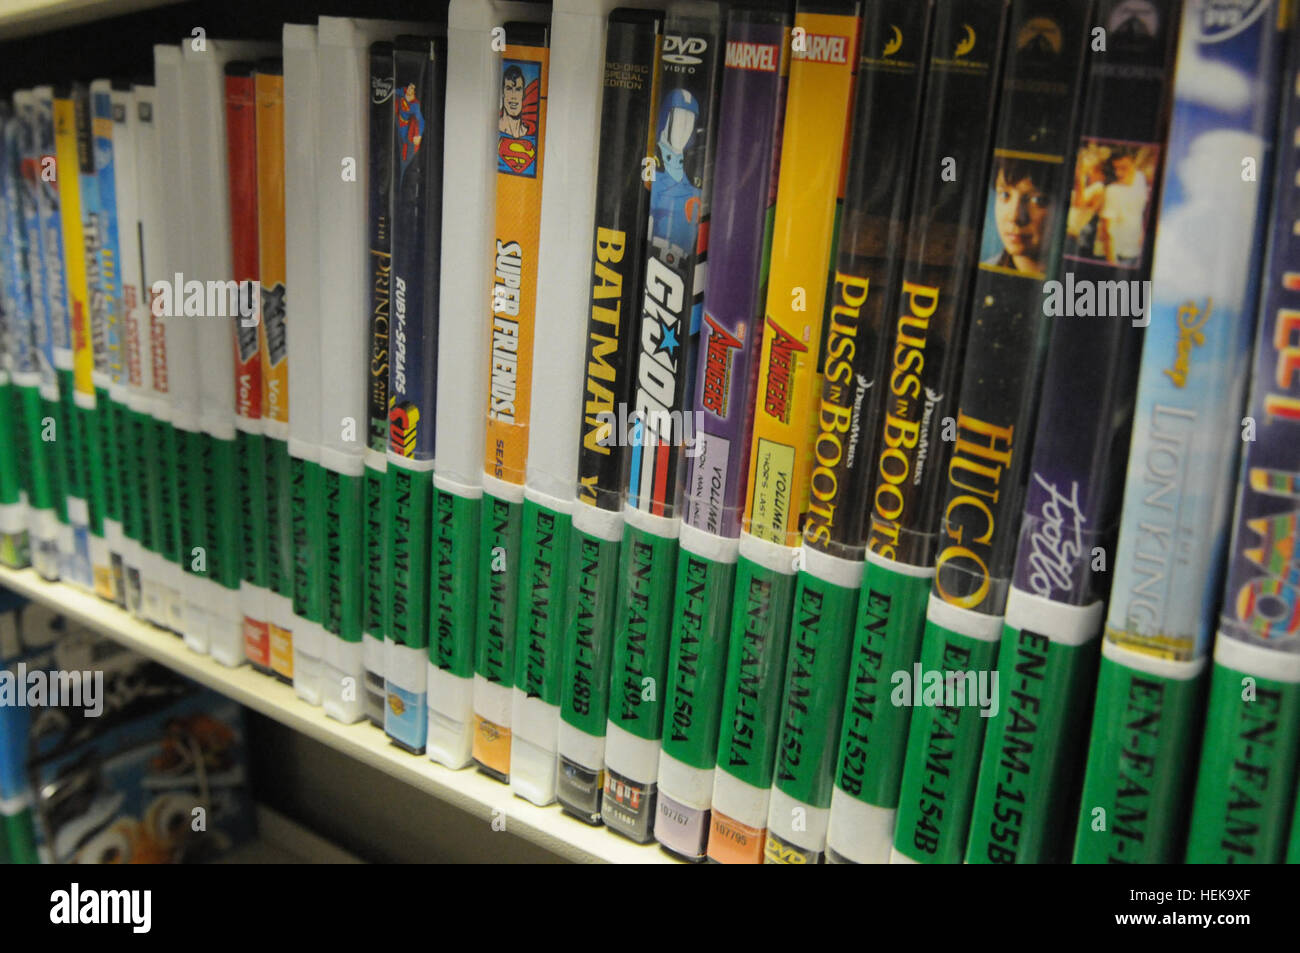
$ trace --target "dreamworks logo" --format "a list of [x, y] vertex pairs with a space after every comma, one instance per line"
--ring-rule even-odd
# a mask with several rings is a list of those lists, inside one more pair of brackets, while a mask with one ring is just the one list
[[685, 457], [696, 458], [702, 450], [702, 444], [698, 436], [703, 426], [703, 413], [699, 411], [634, 411], [629, 415], [626, 404], [619, 404], [617, 414], [613, 411], [600, 411], [595, 415], [600, 434], [595, 442], [602, 447], [648, 446], [664, 444], [660, 435], [671, 434], [668, 445], [684, 447]]
[[258, 280], [186, 280], [182, 273], [175, 273], [172, 282], [158, 280], [151, 287], [151, 310], [155, 317], [215, 317], [222, 318], [239, 317], [242, 327], [253, 327], [257, 325], [261, 295], [260, 284]]
[[27, 670], [26, 663], [19, 662], [13, 669], [0, 671], [0, 708], [83, 708], [87, 717], [99, 717], [104, 710], [104, 671]]

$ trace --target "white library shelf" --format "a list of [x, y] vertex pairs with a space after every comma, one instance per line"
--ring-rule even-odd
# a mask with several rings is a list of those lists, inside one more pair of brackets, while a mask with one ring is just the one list
[[33, 569], [16, 570], [0, 567], [0, 585], [47, 605], [126, 646], [173, 669], [294, 730], [482, 819], [484, 838], [494, 836], [492, 819], [505, 816], [505, 829], [566, 860], [583, 863], [676, 863], [675, 859], [654, 845], [637, 845], [601, 827], [591, 827], [564, 814], [556, 804], [540, 808], [514, 795], [508, 787], [470, 768], [455, 771], [391, 745], [383, 732], [366, 721], [348, 726], [327, 717], [322, 709], [299, 699], [292, 688], [247, 666], [232, 669], [187, 648], [178, 636], [144, 622], [96, 596], [64, 584], [44, 581]]

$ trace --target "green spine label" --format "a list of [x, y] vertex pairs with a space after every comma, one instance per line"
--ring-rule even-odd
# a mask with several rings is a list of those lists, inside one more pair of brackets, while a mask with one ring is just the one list
[[92, 409], [77, 407], [77, 418], [79, 425], [78, 436], [81, 442], [81, 456], [84, 467], [84, 484], [88, 493], [87, 499], [90, 529], [94, 535], [103, 537], [103, 521], [106, 509], [106, 493], [103, 449], [100, 426], [101, 408]]
[[469, 678], [473, 672], [478, 590], [478, 559], [481, 500], [464, 498], [435, 488], [434, 507], [434, 558], [429, 655], [434, 664], [458, 677]]
[[360, 617], [360, 595], [361, 479], [340, 474], [327, 468], [320, 468], [323, 487], [324, 586], [321, 622], [327, 631], [352, 644], [361, 640]]
[[119, 499], [120, 518], [124, 526], [130, 520], [134, 518], [134, 514], [130, 512], [138, 503], [137, 486], [132, 477], [131, 470], [131, 460], [133, 453], [130, 437], [132, 411], [123, 403], [115, 403], [113, 413], [115, 448], [115, 457]]
[[84, 450], [80, 438], [80, 418], [75, 404], [73, 371], [57, 371], [60, 395], [60, 413], [57, 422], [56, 438], [65, 451], [64, 470], [67, 495], [77, 499], [86, 499]]
[[1080, 806], [1073, 859], [1075, 863], [1174, 863], [1179, 857], [1185, 825], [1191, 769], [1194, 765], [1192, 724], [1200, 701], [1201, 679], [1170, 679], [1129, 668], [1102, 656], [1085, 778]]
[[8, 815], [0, 814], [0, 863], [23, 864], [41, 864], [36, 842], [36, 835], [31, 808], [24, 807], [14, 814]]
[[629, 525], [625, 529], [622, 547], [626, 555], [617, 600], [616, 623], [611, 674], [609, 720], [640, 739], [655, 740], [659, 738], [663, 719], [663, 696], [672, 618], [671, 586], [675, 576], [678, 545], [676, 538], [664, 538]]
[[290, 513], [293, 567], [292, 578], [292, 601], [294, 614], [300, 618], [320, 623], [320, 577], [316, 534], [320, 524], [313, 528], [311, 519], [312, 501], [320, 499], [320, 471], [317, 465], [296, 457], [290, 457]]
[[365, 505], [363, 546], [366, 571], [363, 592], [363, 630], [365, 634], [382, 640], [387, 630], [384, 615], [388, 601], [385, 595], [391, 584], [386, 572], [387, 564], [384, 553], [385, 527], [391, 525], [391, 513], [387, 508], [392, 495], [385, 492], [385, 472], [366, 466], [364, 476]]
[[292, 529], [292, 480], [287, 442], [272, 438], [265, 438], [264, 442], [268, 487], [265, 495], [267, 511], [267, 585], [275, 593], [288, 598], [292, 595], [293, 580]]
[[139, 496], [136, 506], [138, 525], [138, 541], [152, 551], [156, 551], [152, 545], [156, 532], [152, 505], [151, 488], [148, 481], [149, 463], [151, 455], [155, 452], [152, 416], [146, 413], [139, 412], [132, 414], [133, 428], [130, 435], [136, 485]]
[[568, 619], [565, 626], [563, 671], [561, 689], [561, 717], [569, 724], [593, 736], [604, 737], [606, 729], [616, 594], [624, 554], [620, 543], [574, 531], [570, 551], [570, 591]]
[[663, 752], [698, 770], [711, 770], [715, 764], [731, 617], [735, 563], [719, 563], [681, 549], [678, 555], [672, 636], [669, 657], [663, 733]]
[[142, 436], [142, 426], [139, 414], [123, 405], [120, 410], [122, 481], [124, 489], [122, 503], [122, 515], [123, 531], [126, 538], [138, 542], [143, 540], [143, 521], [146, 497], [140, 448]]
[[170, 563], [179, 563], [181, 523], [177, 487], [182, 461], [183, 433], [166, 422], [154, 420], [153, 427], [158, 450], [150, 458], [150, 486], [155, 495], [156, 507], [154, 521], [158, 550]]
[[429, 627], [430, 531], [430, 505], [433, 486], [431, 473], [410, 471], [391, 463], [387, 470], [386, 488], [392, 514], [385, 537], [385, 561], [391, 581], [392, 600], [387, 615], [389, 627], [384, 633], [402, 646], [426, 649]]
[[195, 526], [196, 540], [195, 545], [204, 548], [204, 559], [197, 574], [216, 581], [220, 558], [220, 550], [216, 534], [216, 449], [217, 439], [206, 433], [196, 434], [196, 445], [198, 449], [197, 464], [201, 472], [196, 492], [192, 498], [194, 506], [193, 518]]
[[267, 497], [275, 491], [266, 478], [266, 451], [262, 434], [236, 431], [236, 459], [238, 470], [240, 573], [241, 579], [258, 586], [266, 586], [268, 581], [267, 527], [268, 519]]
[[794, 576], [776, 572], [742, 557], [737, 564], [736, 582], [718, 748], [717, 767], [754, 786], [766, 789], [772, 781], [791, 608], [796, 581]]
[[493, 683], [511, 685], [514, 668], [514, 639], [517, 610], [522, 507], [484, 493], [481, 532], [478, 613], [475, 672]]
[[95, 419], [98, 431], [101, 478], [103, 482], [103, 513], [105, 518], [120, 522], [121, 514], [121, 498], [119, 482], [119, 449], [116, 419], [118, 411], [117, 403], [110, 399], [106, 388], [97, 388], [95, 392], [96, 406]]
[[1216, 663], [1213, 667], [1204, 741], [1189, 833], [1187, 863], [1282, 863], [1287, 846], [1283, 837], [1295, 792], [1295, 761], [1300, 741], [1300, 685], [1255, 677]]
[[521, 603], [516, 630], [517, 653], [514, 684], [529, 697], [539, 697], [547, 704], [557, 705], [560, 699], [561, 655], [566, 614], [568, 551], [572, 517], [547, 509], [526, 498], [523, 506]]
[[6, 440], [7, 462], [12, 465], [17, 486], [28, 494], [29, 500], [33, 484], [32, 459], [26, 416], [23, 411], [23, 393], [25, 388], [10, 384], [5, 387], [0, 404], [6, 418], [9, 431]]
[[22, 483], [18, 462], [17, 417], [6, 409], [13, 403], [12, 385], [6, 383], [0, 386], [0, 406], [5, 412], [0, 415], [0, 504], [10, 505], [18, 503], [21, 495]]
[[[996, 664], [999, 642], [970, 638], [927, 621], [919, 667], [891, 691], [891, 703], [921, 704], [912, 714], [905, 764], [899, 794], [895, 849], [915, 861], [930, 863], [960, 863], [964, 852], [987, 718], [982, 716], [976, 685], [990, 676]], [[974, 672], [975, 681], [961, 677]]]
[[980, 769], [966, 855], [967, 863], [1060, 863], [1068, 860], [1068, 841], [1076, 817], [1072, 812], [1082, 761], [1081, 747], [1096, 678], [1097, 641], [1074, 647], [1052, 642], [1042, 635], [1006, 625], [999, 653], [998, 713], [990, 719]]
[[1295, 796], [1295, 809], [1291, 821], [1289, 844], [1287, 850], [1286, 864], [1300, 864], [1300, 784], [1298, 784]]
[[[67, 524], [66, 498], [67, 488], [66, 462], [62, 443], [57, 439], [62, 430], [62, 410], [58, 401], [42, 399], [42, 422], [41, 439], [44, 453], [47, 458], [50, 476], [52, 501], [60, 522]], [[145, 450], [144, 444], [149, 438], [146, 432], [140, 434], [137, 449], [142, 455]], [[50, 422], [48, 433], [51, 439], [46, 440], [46, 419]], [[144, 517], [147, 522], [147, 513]]]
[[926, 606], [932, 582], [929, 576], [913, 576], [891, 571], [868, 561], [859, 598], [853, 646], [849, 657], [847, 685], [836, 770], [836, 786], [862, 802], [888, 808], [897, 807], [912, 708], [890, 703], [891, 676], [894, 671], [909, 670], [919, 656], [925, 627]]
[[202, 501], [202, 488], [201, 445], [203, 438], [202, 434], [176, 428], [176, 443], [179, 466], [172, 469], [172, 480], [178, 527], [179, 561], [184, 572], [194, 574], [196, 547], [201, 546], [201, 525], [196, 527], [195, 516]]
[[211, 577], [224, 588], [237, 589], [239, 581], [236, 484], [236, 450], [234, 441], [208, 437], [207, 442], [210, 450], [211, 472], [208, 483], [210, 504], [207, 508], [208, 526], [205, 534], [209, 545], [209, 568]]
[[29, 465], [28, 501], [35, 509], [50, 509], [52, 505], [51, 482], [48, 457], [44, 450], [41, 435], [41, 422], [42, 402], [37, 387], [16, 388], [21, 411], [19, 416], [25, 440], [24, 446]]
[[775, 785], [798, 802], [821, 808], [830, 806], [832, 782], [844, 697], [845, 673], [852, 637], [859, 590], [835, 585], [803, 571], [797, 579], [775, 769]]

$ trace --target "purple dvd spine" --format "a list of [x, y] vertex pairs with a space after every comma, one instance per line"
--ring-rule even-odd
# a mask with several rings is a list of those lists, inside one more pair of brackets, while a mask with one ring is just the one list
[[788, 69], [788, 23], [733, 20], [727, 34], [720, 108], [709, 248], [709, 276], [701, 323], [693, 409], [697, 433], [687, 477], [685, 520], [692, 527], [724, 537], [738, 537], [743, 509], [750, 434], [762, 337], [762, 318], [784, 112], [784, 94]]

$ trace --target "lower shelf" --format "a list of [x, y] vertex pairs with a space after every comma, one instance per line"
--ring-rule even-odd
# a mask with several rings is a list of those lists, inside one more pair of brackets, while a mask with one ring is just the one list
[[292, 688], [247, 666], [231, 669], [188, 649], [178, 636], [149, 625], [96, 596], [63, 584], [44, 581], [33, 569], [16, 570], [0, 567], [0, 585], [57, 609], [65, 615], [293, 729], [482, 819], [484, 838], [494, 835], [493, 821], [504, 817], [506, 830], [540, 846], [558, 857], [575, 862], [644, 863], [680, 863], [655, 845], [636, 845], [605, 829], [584, 824], [564, 814], [558, 806], [538, 807], [512, 794], [510, 788], [469, 768], [455, 771], [392, 746], [380, 730], [366, 722], [346, 726], [327, 717], [322, 710], [299, 699]]
[[260, 803], [255, 806], [258, 836], [254, 840], [235, 848], [212, 863], [219, 864], [361, 864], [359, 859], [272, 809]]

